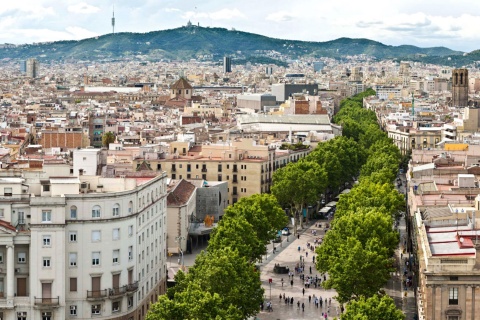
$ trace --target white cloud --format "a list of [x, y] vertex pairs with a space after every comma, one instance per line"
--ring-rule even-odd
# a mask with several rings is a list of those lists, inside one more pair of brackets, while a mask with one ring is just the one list
[[279, 11], [277, 12], [271, 13], [267, 15], [266, 20], [277, 22], [285, 22], [290, 21], [296, 18], [296, 17], [289, 12], [285, 11]]
[[182, 18], [186, 19], [190, 19], [207, 18], [213, 20], [224, 20], [243, 19], [247, 19], [246, 15], [236, 8], [232, 9], [222, 9], [217, 11], [211, 12], [202, 12], [198, 13], [191, 11], [186, 12], [182, 17]]
[[165, 8], [164, 11], [167, 12], [177, 12], [181, 11], [180, 9], [176, 8]]
[[80, 3], [68, 6], [67, 10], [72, 13], [87, 14], [95, 13], [101, 10], [100, 9], [100, 8], [94, 6], [86, 3], [84, 2], [80, 2]]

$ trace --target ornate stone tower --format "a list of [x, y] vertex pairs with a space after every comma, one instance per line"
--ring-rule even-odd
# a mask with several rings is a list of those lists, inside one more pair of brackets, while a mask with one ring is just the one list
[[452, 106], [457, 107], [468, 107], [468, 69], [454, 69], [452, 73]]

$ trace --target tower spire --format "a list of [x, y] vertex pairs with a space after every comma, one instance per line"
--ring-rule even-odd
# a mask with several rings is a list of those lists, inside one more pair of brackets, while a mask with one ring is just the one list
[[115, 21], [114, 10], [114, 6], [113, 4], [112, 19], [111, 17], [112, 30], [112, 34], [115, 34]]

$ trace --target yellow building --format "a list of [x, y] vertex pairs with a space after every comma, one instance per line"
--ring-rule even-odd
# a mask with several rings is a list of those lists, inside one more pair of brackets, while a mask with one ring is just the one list
[[[273, 173], [276, 168], [285, 165], [289, 162], [298, 160], [304, 157], [309, 153], [310, 149], [294, 152], [277, 153], [275, 147], [259, 145], [252, 139], [237, 139], [229, 143], [204, 145], [188, 148], [188, 143], [182, 142], [171, 143], [169, 155], [159, 154], [157, 159], [150, 158], [147, 162], [153, 170], [165, 171], [168, 177], [175, 179], [202, 179], [208, 181], [228, 181], [228, 204], [236, 203], [239, 198], [270, 191]], [[142, 156], [134, 159], [134, 169], [145, 160]], [[277, 158], [277, 154], [281, 161]]]

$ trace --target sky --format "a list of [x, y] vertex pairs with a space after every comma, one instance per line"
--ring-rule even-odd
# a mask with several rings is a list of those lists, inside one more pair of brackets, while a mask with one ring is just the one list
[[175, 28], [185, 25], [189, 21], [200, 26], [221, 27], [254, 33], [276, 38], [312, 41], [328, 41], [343, 37], [372, 39], [389, 45], [398, 45], [405, 44], [423, 47], [444, 46], [451, 49], [469, 52], [480, 48], [480, 33], [477, 28], [480, 23], [480, 0], [399, 0], [395, 1], [387, 0], [243, 0], [95, 0], [12, 0], [2, 2], [0, 9], [0, 43], [11, 43], [18, 44], [64, 40], [77, 40], [106, 34], [112, 32], [111, 22], [112, 12], [114, 7], [116, 21], [115, 32], [148, 32]]

